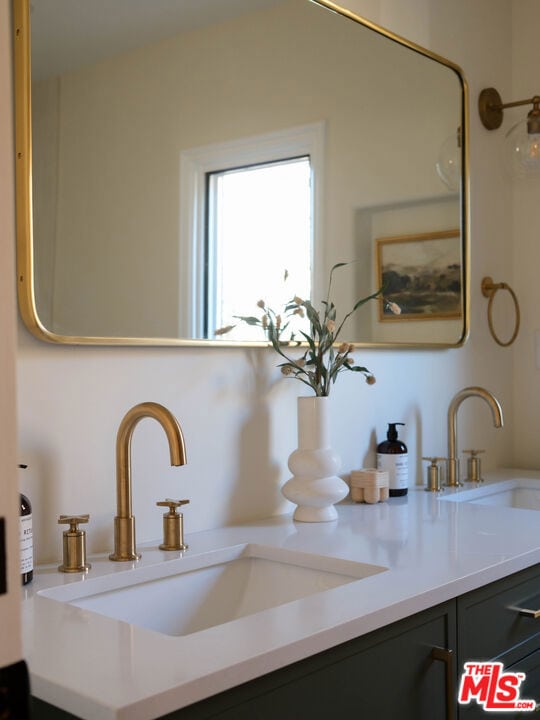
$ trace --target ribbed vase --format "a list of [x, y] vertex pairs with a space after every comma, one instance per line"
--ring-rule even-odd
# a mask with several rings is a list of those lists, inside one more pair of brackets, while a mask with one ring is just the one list
[[337, 513], [334, 504], [346, 496], [349, 489], [346, 483], [336, 475], [340, 466], [340, 459], [331, 447], [329, 437], [329, 397], [298, 397], [298, 448], [289, 457], [288, 466], [293, 475], [283, 486], [282, 493], [289, 500], [297, 505], [293, 518], [298, 521], [309, 522], [323, 522], [337, 519]]

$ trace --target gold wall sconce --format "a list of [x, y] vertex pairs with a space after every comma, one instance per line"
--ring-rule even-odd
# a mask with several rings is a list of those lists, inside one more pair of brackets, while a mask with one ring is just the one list
[[[481, 286], [481, 291], [484, 297], [488, 298], [488, 324], [490, 332], [495, 342], [501, 346], [506, 347], [512, 344], [517, 337], [520, 327], [520, 306], [516, 295], [512, 288], [505, 282], [495, 283], [491, 277], [486, 276], [482, 279]], [[503, 341], [499, 338], [494, 328], [492, 313], [493, 313], [493, 301], [498, 290], [506, 290], [510, 295], [514, 305], [515, 313], [515, 319], [514, 330], [509, 340]]]
[[500, 95], [495, 88], [485, 88], [480, 93], [478, 103], [479, 114], [484, 127], [489, 130], [498, 129], [503, 123], [504, 109], [528, 105], [533, 106], [527, 115], [512, 126], [505, 136], [504, 145], [504, 159], [508, 170], [517, 177], [524, 177], [540, 175], [540, 96], [536, 95], [531, 98], [508, 103], [503, 103]]

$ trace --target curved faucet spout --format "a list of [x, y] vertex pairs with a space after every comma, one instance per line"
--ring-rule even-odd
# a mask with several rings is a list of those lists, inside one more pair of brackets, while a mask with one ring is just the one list
[[121, 422], [118, 430], [116, 444], [117, 498], [117, 514], [115, 518], [115, 550], [108, 558], [117, 561], [137, 560], [141, 556], [136, 552], [135, 537], [135, 519], [132, 513], [131, 445], [131, 441], [135, 427], [141, 419], [148, 417], [156, 420], [162, 427], [168, 439], [171, 465], [176, 466], [183, 465], [187, 463], [184, 438], [181, 427], [174, 415], [166, 407], [154, 402], [144, 402], [135, 406], [128, 411]]
[[448, 472], [447, 485], [452, 486], [456, 486], [460, 484], [458, 475], [457, 440], [457, 412], [459, 407], [464, 400], [469, 397], [480, 397], [488, 404], [491, 410], [493, 419], [493, 423], [496, 428], [503, 427], [503, 414], [501, 406], [497, 399], [487, 390], [481, 387], [475, 386], [471, 386], [463, 389], [456, 394], [449, 405], [448, 414]]

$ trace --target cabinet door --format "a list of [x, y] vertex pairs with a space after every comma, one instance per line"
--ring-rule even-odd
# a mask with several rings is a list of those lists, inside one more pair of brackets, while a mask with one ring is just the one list
[[[427, 720], [448, 718], [448, 700], [452, 706], [450, 717], [454, 717], [455, 689], [449, 687], [449, 682], [455, 680], [455, 668], [448, 671], [446, 663], [433, 657], [433, 648], [455, 649], [455, 605], [453, 601], [406, 619], [262, 678], [247, 685], [167, 716], [167, 720], [197, 720], [210, 717], [222, 720], [325, 720], [332, 716], [344, 720], [375, 717], [379, 720]], [[252, 696], [240, 701], [240, 692], [247, 692]]]

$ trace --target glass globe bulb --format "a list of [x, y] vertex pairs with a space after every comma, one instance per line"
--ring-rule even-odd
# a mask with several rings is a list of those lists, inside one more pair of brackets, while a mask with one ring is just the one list
[[527, 129], [527, 120], [522, 120], [512, 126], [505, 136], [504, 147], [504, 154], [505, 164], [510, 173], [515, 177], [519, 177], [523, 178], [527, 177], [540, 176], [540, 134], [536, 133], [529, 133]]
[[440, 178], [450, 191], [456, 192], [459, 190], [461, 179], [461, 148], [459, 147], [457, 134], [452, 134], [446, 138], [441, 146], [436, 164], [436, 170]]

